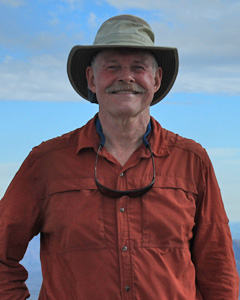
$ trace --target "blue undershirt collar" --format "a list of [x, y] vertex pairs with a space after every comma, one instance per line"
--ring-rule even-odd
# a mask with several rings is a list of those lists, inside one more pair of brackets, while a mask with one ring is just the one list
[[[96, 123], [96, 129], [98, 133], [99, 134], [101, 139], [100, 144], [102, 146], [104, 146], [105, 142], [105, 136], [104, 136], [101, 124], [99, 118], [97, 118]], [[144, 145], [148, 148], [149, 147], [149, 143], [147, 139], [147, 138], [151, 131], [151, 120], [148, 124], [147, 129], [143, 137], [143, 141]]]

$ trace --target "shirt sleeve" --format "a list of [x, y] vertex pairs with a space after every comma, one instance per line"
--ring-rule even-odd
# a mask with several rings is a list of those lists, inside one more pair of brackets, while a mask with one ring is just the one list
[[197, 200], [197, 207], [193, 242], [192, 247], [192, 258], [196, 268], [196, 279], [197, 287], [202, 296], [203, 300], [217, 300], [221, 299], [228, 300], [238, 300], [239, 286], [239, 279], [236, 267], [232, 244], [232, 239], [227, 217], [222, 200], [221, 195], [212, 165], [208, 158], [208, 163], [204, 164], [202, 176], [203, 180], [201, 191]]
[[30, 174], [28, 158], [27, 158], [22, 165], [8, 188], [3, 198], [0, 202], [0, 226], [1, 230], [0, 239], [0, 299], [9, 300], [21, 300], [26, 299], [30, 296], [28, 290], [25, 284], [28, 274], [24, 267], [19, 262], [23, 258], [29, 242], [39, 231], [39, 220], [40, 210], [37, 201], [36, 194]]

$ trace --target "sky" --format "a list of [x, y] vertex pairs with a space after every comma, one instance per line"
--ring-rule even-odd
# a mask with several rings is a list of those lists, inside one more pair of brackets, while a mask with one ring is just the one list
[[119, 14], [133, 14], [145, 19], [151, 26], [155, 34], [155, 44], [159, 46], [178, 47], [180, 64], [178, 76], [174, 86], [166, 98], [151, 108], [151, 115], [158, 120], [162, 126], [185, 137], [193, 139], [202, 145], [208, 152], [213, 164], [221, 190], [225, 207], [230, 221], [240, 221], [240, 133], [240, 20], [239, 16], [240, 0], [136, 0], [108, 0], [104, 1], [96, 0], [0, 0], [0, 171], [0, 199], [12, 178], [32, 148], [44, 141], [82, 126], [98, 112], [98, 106], [82, 99], [72, 88], [66, 75], [66, 64], [69, 52], [74, 45], [92, 45], [97, 30], [106, 19]]

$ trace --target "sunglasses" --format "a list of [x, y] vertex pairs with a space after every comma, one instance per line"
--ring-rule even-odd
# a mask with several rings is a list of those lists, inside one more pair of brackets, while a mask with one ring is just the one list
[[146, 146], [149, 150], [151, 154], [152, 163], [153, 167], [153, 175], [151, 183], [150, 183], [146, 186], [144, 188], [131, 190], [124, 191], [111, 189], [105, 186], [100, 183], [99, 182], [97, 178], [97, 165], [99, 154], [100, 148], [101, 150], [102, 145], [100, 144], [97, 152], [95, 164], [95, 182], [99, 191], [106, 196], [110, 197], [111, 198], [119, 198], [123, 196], [128, 196], [132, 198], [140, 197], [150, 190], [153, 186], [155, 181], [155, 167], [153, 154], [151, 148], [149, 144]]

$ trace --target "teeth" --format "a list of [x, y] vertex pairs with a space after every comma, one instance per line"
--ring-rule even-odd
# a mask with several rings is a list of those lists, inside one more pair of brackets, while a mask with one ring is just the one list
[[131, 91], [114, 91], [113, 94], [127, 94], [125, 93], [137, 94], [137, 92]]

